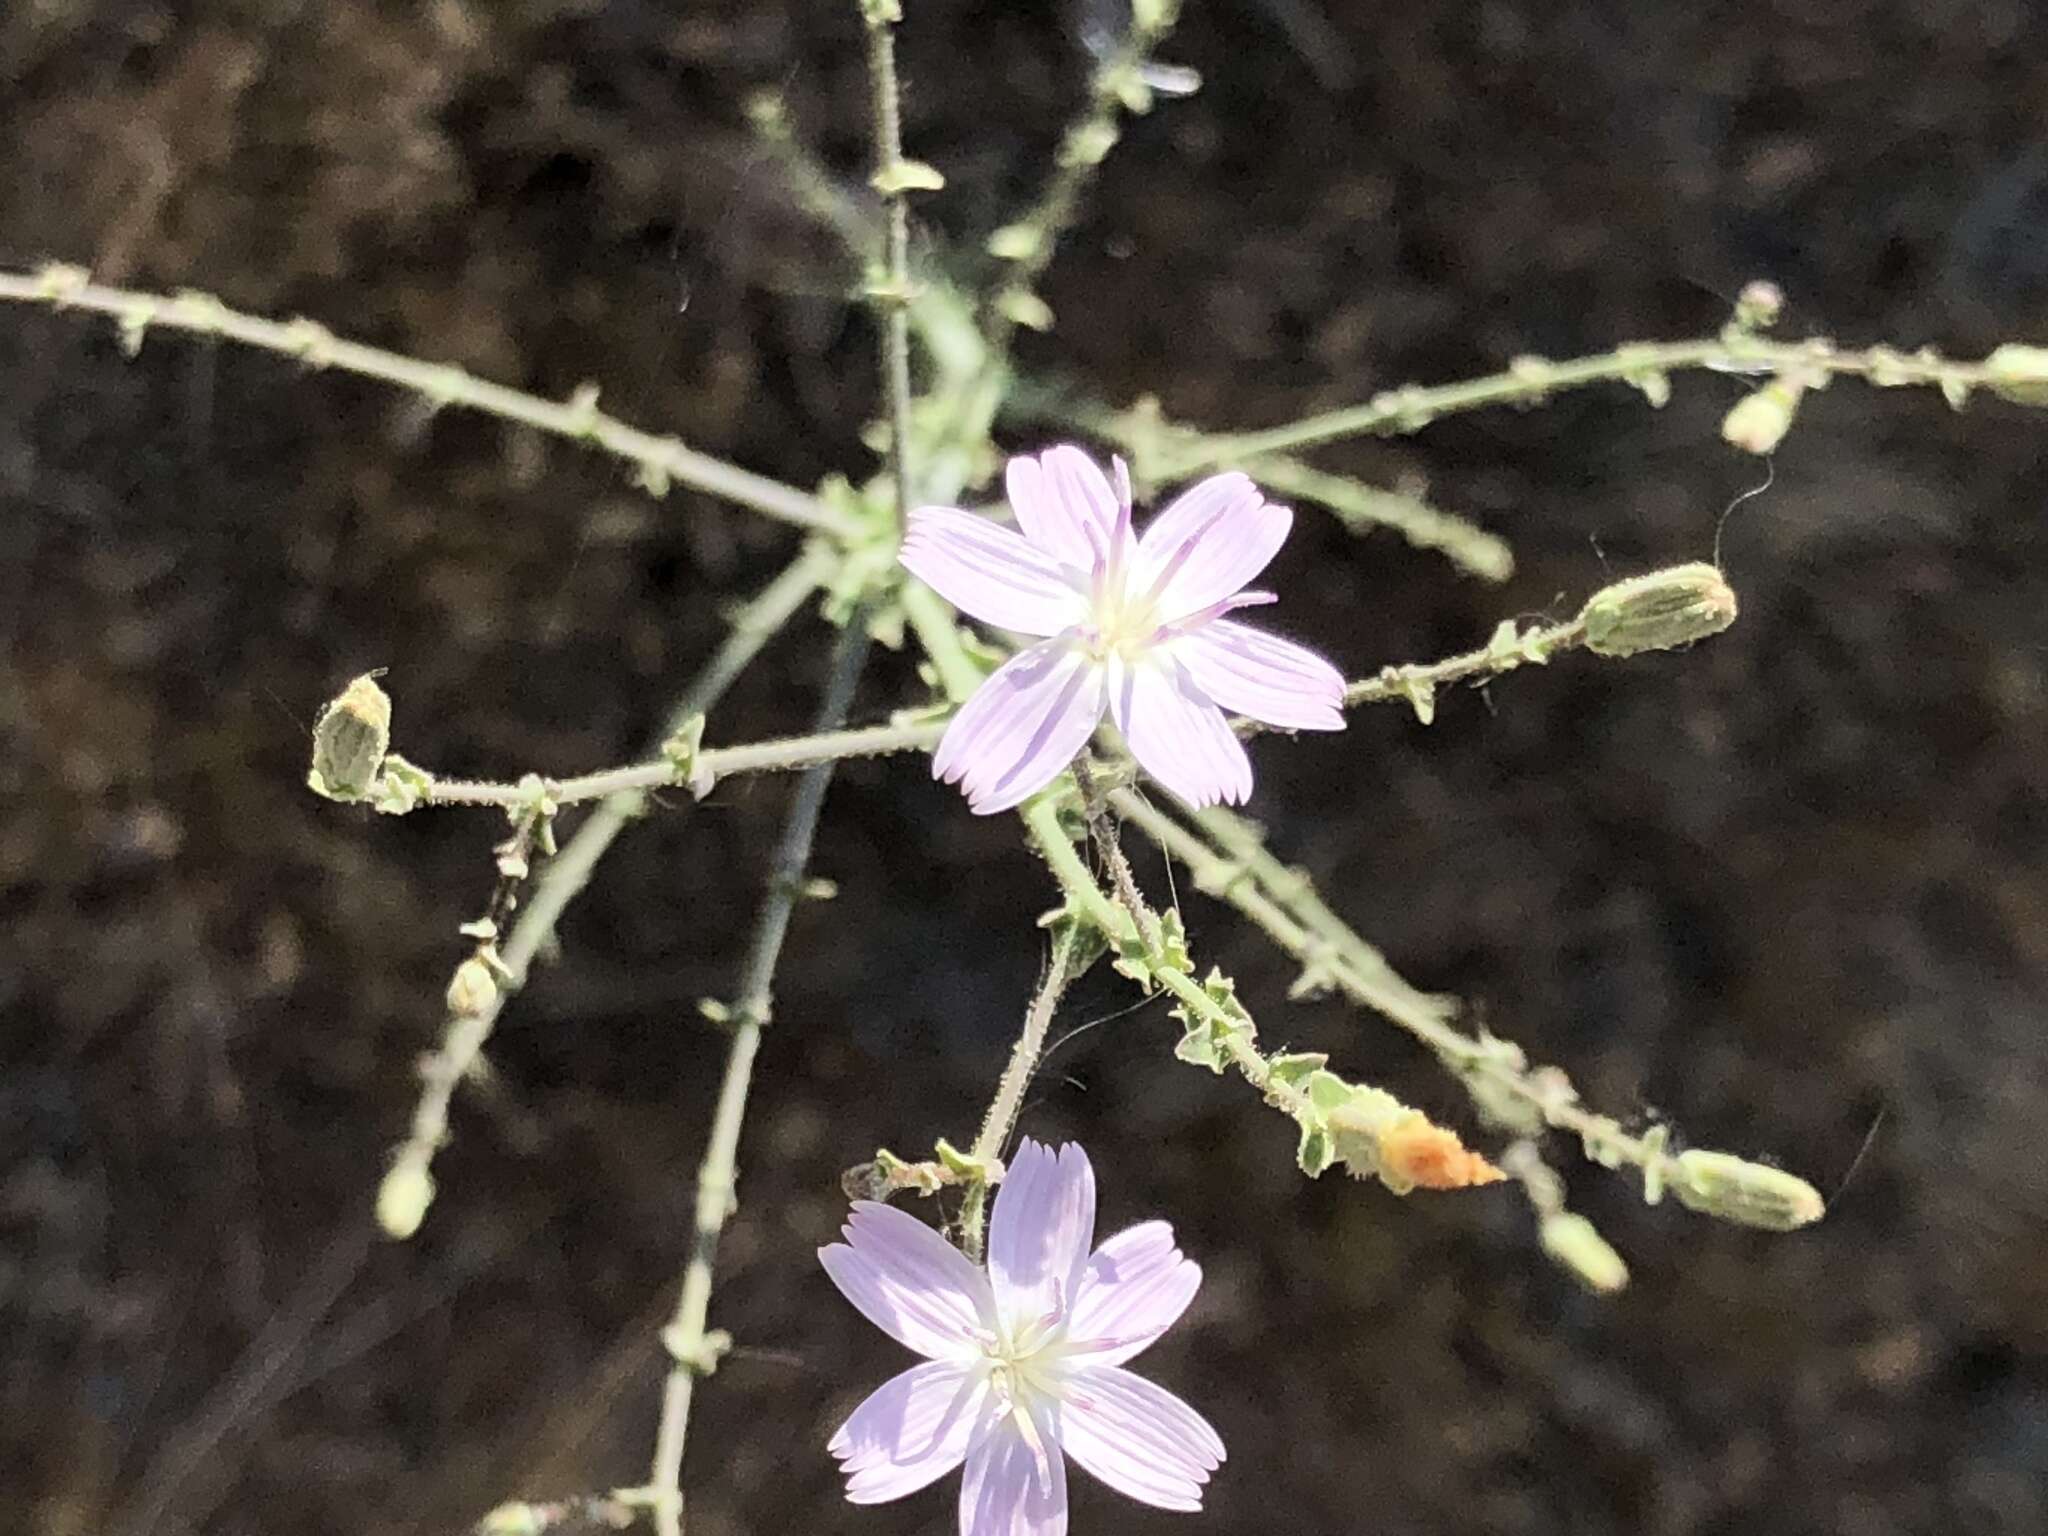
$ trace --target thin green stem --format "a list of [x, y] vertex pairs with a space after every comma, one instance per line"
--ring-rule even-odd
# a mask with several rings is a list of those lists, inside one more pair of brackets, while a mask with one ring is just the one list
[[830, 231], [852, 258], [864, 265], [879, 258], [885, 243], [882, 229], [867, 211], [845, 192], [796, 134], [785, 97], [775, 88], [758, 92], [747, 104], [747, 116], [765, 150], [778, 169], [798, 206], [822, 227]]
[[1411, 496], [1376, 488], [1356, 479], [1315, 468], [1291, 456], [1269, 454], [1245, 462], [1241, 467], [1267, 490], [1321, 505], [1355, 535], [1386, 527], [1398, 533], [1412, 547], [1437, 551], [1470, 574], [1492, 583], [1506, 582], [1514, 572], [1513, 552], [1506, 541], [1469, 521]]
[[[907, 723], [857, 728], [698, 750], [681, 766], [670, 757], [571, 777], [507, 781], [458, 780], [423, 773], [419, 805], [517, 807], [541, 792], [557, 807], [688, 783], [701, 795], [720, 779], [756, 773], [795, 771], [829, 761], [931, 750], [944, 733], [949, 716]], [[1486, 647], [1428, 664], [1392, 666], [1348, 686], [1345, 705], [1407, 701], [1426, 721], [1432, 716], [1435, 690], [1445, 684], [1505, 673], [1585, 645], [1587, 632], [1583, 618], [1521, 632], [1506, 625]], [[903, 600], [952, 700], [965, 699], [983, 676], [969, 657], [943, 601], [923, 587], [906, 587]], [[1240, 717], [1231, 722], [1240, 737], [1278, 729]], [[1128, 767], [1113, 767], [1103, 774], [1106, 786], [1128, 779]]]
[[595, 389], [587, 387], [567, 402], [555, 402], [476, 378], [459, 367], [427, 362], [340, 338], [316, 322], [303, 318], [280, 322], [233, 310], [212, 295], [190, 291], [167, 296], [94, 284], [83, 268], [51, 263], [29, 274], [0, 272], [0, 299], [109, 315], [119, 322], [124, 346], [133, 354], [152, 326], [218, 338], [295, 358], [310, 368], [332, 368], [411, 391], [437, 408], [451, 406], [472, 409], [561, 437], [589, 443], [636, 467], [638, 485], [659, 497], [675, 482], [798, 526], [847, 537], [859, 531], [844, 513], [811, 495], [690, 448], [677, 439], [648, 433], [597, 410]]
[[1411, 385], [1378, 394], [1368, 402], [1259, 431], [1203, 437], [1193, 457], [1179, 466], [1183, 472], [1219, 461], [1241, 462], [1259, 455], [1297, 450], [1361, 435], [1402, 435], [1415, 432], [1445, 416], [1496, 405], [1537, 403], [1558, 392], [1600, 383], [1627, 382], [1657, 400], [1664, 398], [1670, 372], [1701, 370], [1753, 376], [1791, 372], [1809, 376], [1855, 375], [1881, 387], [1929, 385], [1958, 400], [1970, 390], [2001, 381], [1987, 363], [1946, 360], [1926, 349], [1910, 355], [1885, 346], [1842, 351], [1825, 338], [1786, 343], [1735, 330], [1713, 339], [1625, 344], [1611, 352], [1565, 361], [1519, 358], [1504, 373], [1430, 388]]
[[[1027, 1008], [1023, 1025], [971, 1151], [972, 1158], [983, 1165], [1000, 1157], [1014, 1127], [1026, 1091], [1043, 1051], [1045, 1038], [1061, 997], [1075, 976], [1074, 961], [1079, 940], [1076, 928], [1070, 923], [1058, 931], [1044, 975]], [[961, 1213], [962, 1248], [969, 1260], [979, 1262], [982, 1254], [988, 1184], [979, 1178], [968, 1191]]]
[[[1230, 465], [1247, 472], [1265, 488], [1297, 501], [1321, 505], [1351, 532], [1361, 536], [1384, 528], [1397, 533], [1413, 547], [1437, 551], [1470, 574], [1492, 583], [1505, 582], [1514, 572], [1513, 552], [1507, 542], [1470, 521], [1410, 495], [1377, 487], [1357, 478], [1317, 468], [1292, 455], [1268, 454]], [[1127, 410], [1113, 410], [1075, 386], [1028, 378], [1015, 380], [1002, 401], [1004, 417], [1037, 424], [1073, 428], [1120, 448], [1129, 458], [1134, 478], [1147, 485], [1170, 483], [1205, 465], [1202, 432], [1166, 418], [1155, 396], [1143, 396]]]
[[[736, 1207], [737, 1150], [762, 1031], [772, 1017], [773, 980], [795, 904], [799, 900], [825, 796], [836, 765], [831, 759], [804, 771], [771, 860], [767, 889], [744, 966], [732, 1017], [733, 1034], [710, 1133], [698, 1176], [693, 1248], [683, 1276], [676, 1310], [661, 1339], [674, 1361], [666, 1382], [648, 1495], [660, 1536], [680, 1536], [682, 1522], [681, 1470], [695, 1380], [713, 1369], [726, 1341], [706, 1333], [718, 1242]], [[841, 635], [818, 721], [820, 731], [834, 728], [849, 711], [870, 644], [864, 627], [858, 620]]]
[[[647, 791], [689, 783], [701, 794], [720, 779], [757, 773], [798, 771], [829, 762], [930, 750], [944, 731], [945, 719], [858, 728], [701, 750], [693, 755], [687, 773], [667, 758], [559, 780], [541, 778], [539, 787], [558, 807], [630, 793], [644, 797]], [[510, 807], [523, 803], [534, 791], [520, 782], [459, 780], [430, 777], [420, 799], [425, 805]]]
[[1154, 918], [1137, 885], [1134, 873], [1122, 850], [1116, 829], [1107, 815], [1105, 793], [1097, 783], [1084, 753], [1075, 760], [1072, 769], [1091, 837], [1110, 877], [1111, 888], [1135, 922], [1149, 947], [1157, 948], [1159, 937]]
[[903, 528], [911, 502], [910, 469], [911, 390], [909, 352], [909, 309], [910, 301], [908, 188], [902, 151], [900, 90], [896, 70], [894, 23], [900, 19], [900, 7], [892, 0], [860, 0], [868, 37], [868, 66], [872, 103], [876, 185], [882, 190], [885, 204], [884, 279], [870, 288], [882, 327], [881, 376], [890, 436], [890, 467], [897, 527]]
[[[406, 1141], [397, 1149], [385, 1187], [408, 1210], [416, 1200], [421, 1219], [433, 1197], [430, 1164], [446, 1138], [449, 1107], [456, 1086], [469, 1077], [510, 995], [523, 986], [534, 958], [549, 941], [565, 909], [584, 888], [618, 834], [645, 809], [645, 795], [624, 790], [604, 800], [539, 872], [529, 901], [520, 912], [498, 956], [502, 968], [496, 995], [480, 1009], [450, 1015], [442, 1042], [423, 1068], [423, 1086]], [[735, 618], [726, 639], [682, 695], [671, 713], [670, 730], [713, 706], [770, 639], [788, 623], [833, 568], [831, 551], [812, 545], [750, 600]]]

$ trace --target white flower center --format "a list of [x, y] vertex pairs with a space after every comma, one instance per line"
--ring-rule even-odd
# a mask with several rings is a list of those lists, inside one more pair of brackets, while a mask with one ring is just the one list
[[1031, 1400], [1059, 1400], [1061, 1394], [1061, 1375], [1057, 1368], [1067, 1329], [1068, 1311], [1064, 1298], [1056, 1288], [1053, 1307], [1041, 1316], [1014, 1321], [1003, 1320], [996, 1331], [978, 1336], [990, 1384], [1000, 1400], [1016, 1412], [1020, 1420], [1029, 1418], [1024, 1406]]

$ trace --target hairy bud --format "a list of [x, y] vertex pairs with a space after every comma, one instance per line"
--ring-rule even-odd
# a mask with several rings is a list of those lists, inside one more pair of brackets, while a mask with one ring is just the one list
[[314, 748], [307, 784], [316, 794], [347, 803], [365, 798], [375, 781], [390, 745], [391, 701], [370, 672], [355, 678], [340, 695], [323, 707], [314, 727]]
[[1769, 454], [1777, 448], [1792, 426], [1805, 385], [1799, 382], [1778, 377], [1740, 401], [1725, 416], [1721, 429], [1722, 439], [1736, 447], [1756, 455]]
[[483, 959], [473, 956], [457, 966], [446, 993], [446, 1004], [450, 1012], [458, 1016], [479, 1016], [487, 1013], [498, 999], [498, 987], [490, 967]]
[[1742, 1225], [1777, 1231], [1793, 1231], [1817, 1221], [1825, 1212], [1825, 1201], [1808, 1182], [1782, 1170], [1715, 1151], [1689, 1150], [1675, 1158], [1670, 1188], [1688, 1208]]
[[1630, 1279], [1627, 1265], [1587, 1218], [1567, 1211], [1557, 1211], [1543, 1217], [1540, 1228], [1540, 1242], [1546, 1254], [1590, 1290], [1599, 1294], [1611, 1294], [1624, 1288]]
[[1701, 561], [1636, 576], [1599, 590], [1587, 602], [1579, 615], [1586, 632], [1586, 648], [1603, 657], [1628, 657], [1646, 651], [1675, 649], [1722, 632], [1734, 622], [1738, 611], [1737, 597], [1718, 568]]

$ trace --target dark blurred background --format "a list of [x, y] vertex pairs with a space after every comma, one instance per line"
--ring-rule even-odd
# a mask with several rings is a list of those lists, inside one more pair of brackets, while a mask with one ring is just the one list
[[[305, 793], [306, 724], [354, 672], [389, 665], [402, 751], [448, 772], [583, 771], [630, 755], [719, 636], [719, 614], [793, 550], [788, 531], [686, 492], [652, 503], [610, 461], [281, 360], [162, 335], [125, 362], [106, 323], [12, 308], [0, 337], [0, 1516], [33, 1536], [456, 1532], [500, 1499], [584, 1493], [643, 1479], [696, 1166], [723, 1044], [693, 1004], [729, 992], [786, 782], [747, 781], [637, 827], [566, 921], [562, 955], [505, 1014], [487, 1082], [460, 1095], [438, 1204], [412, 1244], [373, 1240], [367, 1212], [503, 825], [462, 812], [383, 820]], [[1145, 1363], [1215, 1420], [1232, 1453], [1199, 1520], [1140, 1510], [1077, 1477], [1076, 1530], [1682, 1536], [2048, 1531], [2048, 548], [2037, 414], [1842, 383], [1815, 398], [1722, 548], [1743, 620], [1692, 654], [1562, 663], [1447, 699], [1433, 728], [1381, 709], [1336, 738], [1262, 744], [1257, 813], [1404, 971], [1571, 1072], [1601, 1107], [1804, 1172], [1834, 1200], [1820, 1227], [1781, 1238], [1710, 1224], [1558, 1151], [1575, 1200], [1631, 1258], [1634, 1288], [1594, 1302], [1544, 1262], [1513, 1190], [1414, 1198], [1295, 1174], [1287, 1122], [1167, 1054], [1175, 1026], [1106, 974], [1080, 988], [1025, 1127], [1086, 1140], [1104, 1176], [1104, 1226], [1165, 1214], [1210, 1275], [1192, 1315]], [[1207, 83], [1130, 128], [1044, 289], [1061, 323], [1027, 358], [1118, 404], [1145, 390], [1209, 426], [1259, 426], [1390, 386], [1717, 328], [1743, 279], [1773, 277], [1792, 298], [1786, 328], [1970, 354], [2048, 333], [2048, 37], [2020, 0], [1624, 5], [1611, 0], [1195, 0], [1165, 56]], [[831, 241], [794, 215], [744, 127], [747, 94], [782, 86], [803, 134], [858, 193], [868, 110], [853, 1], [452, 0], [399, 4], [36, 0], [0, 16], [0, 258], [89, 263], [104, 280], [217, 293], [559, 397], [593, 379], [617, 412], [794, 483], [868, 470], [874, 342]], [[903, 1354], [838, 1300], [811, 1257], [838, 1225], [842, 1166], [972, 1131], [1038, 965], [1045, 879], [1016, 836], [900, 760], [842, 773], [817, 858], [843, 896], [798, 916], [712, 1316], [740, 1345], [700, 1396], [688, 1467], [694, 1532], [950, 1530], [953, 1484], [883, 1511], [845, 1507], [823, 1438]], [[1282, 624], [1360, 672], [1477, 643], [1501, 616], [1565, 610], [1613, 573], [1710, 554], [1721, 510], [1763, 474], [1715, 435], [1736, 382], [1691, 375], [1661, 413], [1619, 388], [1327, 451], [1321, 462], [1428, 493], [1512, 539], [1523, 564], [1502, 590], [1308, 512], [1274, 572]], [[977, 248], [1033, 184], [1085, 86], [1090, 10], [912, 0], [902, 40], [909, 147], [950, 179], [918, 208], [924, 259]], [[1333, 1003], [1286, 1005], [1287, 970], [1225, 911], [1187, 895], [1198, 952], [1235, 970], [1271, 1040], [1318, 1048], [1472, 1132], [1462, 1096], [1400, 1036]], [[725, 741], [799, 727], [821, 682], [824, 626], [807, 616], [715, 716]], [[919, 696], [905, 660], [872, 671], [859, 718]]]

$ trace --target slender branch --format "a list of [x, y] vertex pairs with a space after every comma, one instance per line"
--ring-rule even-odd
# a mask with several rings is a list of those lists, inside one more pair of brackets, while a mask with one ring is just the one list
[[1323, 506], [1354, 535], [1384, 527], [1395, 531], [1412, 547], [1437, 551], [1469, 574], [1491, 583], [1506, 582], [1514, 572], [1513, 552], [1506, 541], [1471, 522], [1411, 496], [1374, 487], [1356, 479], [1312, 467], [1291, 456], [1268, 454], [1246, 462], [1242, 468], [1267, 489]]
[[1399, 701], [1410, 703], [1424, 724], [1434, 719], [1434, 696], [1439, 687], [1471, 679], [1497, 676], [1529, 664], [1543, 665], [1556, 655], [1582, 647], [1588, 638], [1585, 619], [1578, 618], [1521, 632], [1512, 621], [1503, 622], [1486, 646], [1432, 663], [1389, 666], [1376, 675], [1347, 685], [1344, 706]]
[[1825, 338], [1783, 343], [1732, 327], [1718, 338], [1623, 345], [1610, 352], [1561, 362], [1525, 356], [1497, 375], [1433, 387], [1405, 386], [1374, 396], [1370, 401], [1260, 431], [1206, 437], [1180, 467], [1183, 472], [1221, 461], [1241, 462], [1258, 455], [1297, 450], [1361, 435], [1406, 435], [1445, 416], [1500, 404], [1536, 404], [1559, 392], [1601, 383], [1627, 383], [1658, 404], [1669, 395], [1669, 373], [1701, 370], [1751, 376], [1790, 373], [1808, 377], [1855, 376], [1881, 387], [1926, 386], [1937, 388], [1957, 404], [1974, 388], [2010, 385], [2013, 375], [1990, 360], [1968, 362], [1943, 359], [1927, 348], [1909, 355], [1884, 346], [1842, 351]]
[[1153, 981], [1173, 994], [1194, 1018], [1226, 1025], [1226, 1048], [1239, 1072], [1271, 1102], [1293, 1116], [1305, 1107], [1300, 1090], [1275, 1078], [1269, 1064], [1204, 988], [1164, 950], [1157, 936], [1143, 933], [1135, 913], [1104, 894], [1075, 851], [1050, 804], [1042, 799], [1028, 802], [1021, 813], [1035, 843], [1071, 902], [1115, 944], [1125, 944], [1133, 933]]
[[[698, 1175], [694, 1246], [682, 1280], [676, 1311], [661, 1338], [674, 1363], [667, 1378], [648, 1494], [660, 1536], [679, 1536], [682, 1526], [680, 1475], [695, 1379], [713, 1369], [728, 1340], [705, 1332], [719, 1236], [735, 1210], [737, 1149], [762, 1030], [771, 1019], [773, 981], [794, 906], [800, 897], [823, 803], [836, 765], [830, 760], [809, 767], [800, 781], [770, 864], [767, 890], [744, 966], [732, 1017], [733, 1034], [708, 1142]], [[858, 620], [842, 633], [818, 719], [819, 730], [832, 730], [849, 712], [870, 642]]]
[[844, 246], [847, 254], [864, 265], [879, 258], [886, 243], [881, 225], [843, 189], [798, 136], [791, 121], [788, 103], [780, 90], [770, 88], [757, 93], [745, 104], [749, 121], [799, 207]]
[[[1472, 576], [1493, 583], [1505, 582], [1514, 572], [1513, 552], [1506, 541], [1464, 518], [1409, 495], [1315, 467], [1294, 456], [1270, 453], [1234, 464], [1271, 491], [1325, 508], [1349, 531], [1360, 536], [1382, 529], [1393, 530], [1413, 547], [1437, 551]], [[1135, 478], [1149, 484], [1171, 483], [1205, 464], [1204, 433], [1166, 418], [1156, 396], [1143, 396], [1126, 410], [1113, 410], [1074, 386], [1037, 379], [1018, 379], [1007, 392], [1002, 406], [1005, 417], [1038, 424], [1073, 428], [1121, 448], [1128, 455]]]
[[[496, 990], [475, 1009], [451, 1013], [442, 1042], [423, 1070], [424, 1084], [407, 1139], [397, 1151], [379, 1196], [379, 1209], [412, 1216], [410, 1227], [416, 1229], [433, 1197], [430, 1163], [447, 1136], [448, 1107], [457, 1085], [470, 1076], [508, 998], [524, 984], [533, 959], [549, 941], [564, 910], [584, 888], [617, 835], [644, 810], [645, 795], [624, 790], [602, 801], [540, 872], [531, 895], [499, 953]], [[829, 549], [812, 545], [743, 607], [719, 649], [685, 690], [672, 713], [671, 730], [712, 706], [773, 636], [783, 628], [831, 571], [835, 559]]]
[[30, 274], [0, 272], [0, 299], [110, 315], [119, 322], [124, 348], [134, 354], [151, 326], [225, 339], [294, 358], [311, 368], [332, 368], [399, 387], [420, 396], [435, 407], [465, 407], [597, 447], [637, 467], [636, 483], [658, 498], [675, 482], [795, 525], [847, 537], [859, 532], [852, 519], [819, 498], [690, 448], [677, 439], [642, 431], [596, 409], [596, 388], [587, 386], [566, 402], [556, 402], [479, 379], [457, 366], [431, 363], [340, 338], [316, 322], [303, 318], [280, 322], [233, 310], [212, 295], [192, 291], [166, 296], [95, 284], [83, 268], [51, 263]]
[[[682, 768], [675, 759], [665, 758], [560, 780], [540, 779], [540, 786], [552, 801], [562, 806], [624, 794], [644, 795], [649, 790], [687, 785], [704, 794], [719, 779], [756, 773], [796, 771], [848, 759], [930, 750], [944, 731], [945, 719], [858, 728], [696, 751]], [[420, 804], [454, 806], [512, 806], [523, 802], [533, 791], [518, 782], [443, 779], [429, 775], [420, 796]]]
[[[1079, 972], [1075, 964], [1080, 940], [1077, 927], [1070, 923], [1058, 929], [1044, 975], [1028, 1006], [1023, 1025], [969, 1155], [978, 1164], [986, 1165], [999, 1158], [1015, 1125], [1027, 1089], [1043, 1051], [1045, 1038], [1061, 997]], [[988, 1183], [985, 1178], [974, 1180], [963, 1202], [960, 1225], [962, 1249], [970, 1260], [978, 1263], [982, 1256]]]
[[1124, 113], [1149, 109], [1150, 90], [1141, 74], [1147, 57], [1171, 31], [1179, 12], [1179, 0], [1139, 0], [1130, 10], [1130, 27], [1095, 68], [1085, 106], [1063, 134], [1051, 175], [1030, 207], [1013, 223], [996, 232], [988, 241], [991, 252], [1009, 264], [984, 323], [993, 366], [999, 366], [1010, 337], [1019, 323], [1043, 329], [1052, 318], [1033, 290], [1054, 257], [1060, 237], [1075, 223], [1086, 188], [1119, 137], [1119, 119]]
[[1107, 814], [1105, 793], [1095, 780], [1084, 753], [1075, 760], [1072, 769], [1081, 798], [1083, 811], [1093, 841], [1110, 876], [1112, 888], [1150, 946], [1157, 948], [1159, 939], [1153, 916], [1137, 886], [1134, 873], [1122, 850], [1118, 835]]
[[[1392, 666], [1348, 686], [1345, 705], [1407, 701], [1425, 725], [1434, 719], [1436, 690], [1445, 684], [1497, 676], [1581, 647], [1612, 658], [1687, 645], [1725, 629], [1736, 616], [1735, 596], [1715, 567], [1694, 563], [1630, 578], [1595, 592], [1575, 619], [1522, 630], [1513, 621], [1503, 622], [1485, 646], [1432, 663]], [[356, 798], [373, 798], [386, 811], [401, 812], [420, 804], [519, 807], [541, 794], [555, 807], [608, 795], [685, 784], [701, 797], [722, 777], [759, 772], [790, 771], [828, 760], [929, 750], [944, 733], [946, 717], [708, 749], [673, 750], [658, 760], [560, 780], [531, 775], [514, 782], [442, 779], [406, 763], [407, 799], [381, 799], [378, 784]], [[905, 609], [953, 702], [965, 699], [982, 680], [945, 605], [931, 591], [913, 582], [902, 590]], [[1103, 788], [1129, 783], [1137, 770], [1124, 760], [1101, 770]], [[1241, 716], [1230, 723], [1242, 738], [1279, 729]]]
[[897, 528], [903, 528], [911, 502], [910, 471], [911, 392], [909, 358], [909, 307], [912, 297], [908, 252], [909, 230], [908, 195], [913, 183], [902, 154], [900, 96], [896, 70], [894, 24], [902, 18], [898, 0], [860, 0], [868, 37], [868, 69], [872, 97], [875, 162], [874, 183], [885, 199], [885, 268], [882, 281], [868, 288], [882, 326], [881, 377], [890, 434], [890, 464]]

